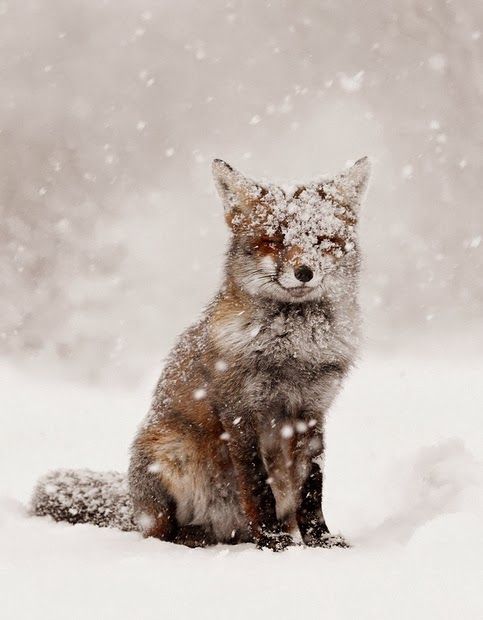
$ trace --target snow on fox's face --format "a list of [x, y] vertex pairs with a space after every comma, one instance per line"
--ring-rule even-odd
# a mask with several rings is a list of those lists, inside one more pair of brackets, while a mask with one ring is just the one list
[[259, 184], [245, 177], [220, 160], [214, 160], [213, 169], [216, 185], [224, 203], [226, 219], [233, 233], [229, 256], [228, 267], [237, 284], [251, 295], [286, 302], [303, 302], [320, 298], [327, 292], [350, 284], [357, 273], [359, 264], [359, 253], [357, 239], [357, 219], [359, 206], [368, 181], [370, 167], [367, 158], [363, 158], [346, 171], [330, 179], [324, 178], [286, 192], [280, 187], [270, 184]]

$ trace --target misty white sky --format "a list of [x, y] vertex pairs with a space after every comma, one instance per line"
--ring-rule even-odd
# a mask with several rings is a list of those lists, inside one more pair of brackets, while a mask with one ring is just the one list
[[374, 174], [360, 230], [366, 259], [361, 292], [370, 346], [381, 346], [430, 331], [458, 334], [469, 329], [481, 336], [483, 301], [483, 220], [481, 200], [481, 153], [483, 138], [482, 3], [478, 0], [435, 2], [420, 0], [323, 1], [319, 0], [177, 2], [22, 0], [0, 3], [2, 97], [0, 101], [0, 141], [2, 168], [0, 175], [0, 281], [4, 305], [0, 320], [1, 349], [5, 355], [36, 361], [58, 359], [80, 377], [95, 378], [107, 374], [136, 378], [164, 354], [180, 330], [193, 320], [219, 285], [226, 231], [210, 177], [210, 159], [221, 157], [250, 176], [278, 181], [303, 180], [342, 168], [349, 161], [368, 153], [374, 161]]

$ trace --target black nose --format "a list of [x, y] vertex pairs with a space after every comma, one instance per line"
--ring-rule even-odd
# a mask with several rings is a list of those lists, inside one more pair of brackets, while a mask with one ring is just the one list
[[313, 272], [309, 267], [305, 265], [302, 265], [294, 269], [294, 274], [296, 278], [300, 281], [305, 283], [306, 282], [310, 281], [313, 277]]

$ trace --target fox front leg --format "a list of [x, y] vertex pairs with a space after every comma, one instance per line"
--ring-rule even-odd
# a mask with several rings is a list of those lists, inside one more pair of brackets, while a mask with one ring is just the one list
[[325, 521], [322, 509], [322, 495], [323, 477], [320, 465], [316, 462], [312, 462], [310, 470], [302, 488], [297, 511], [297, 520], [300, 532], [304, 542], [307, 546], [316, 547], [348, 547], [347, 542], [340, 536], [335, 536], [330, 533]]
[[225, 428], [229, 437], [228, 442], [229, 450], [238, 486], [241, 504], [247, 519], [250, 532], [258, 548], [268, 548], [274, 551], [281, 551], [293, 543], [291, 536], [282, 532], [281, 527], [276, 515], [276, 505], [274, 496], [268, 481], [268, 476], [261, 455], [256, 432], [250, 424], [237, 419], [238, 424], [233, 424], [232, 420], [226, 421]]

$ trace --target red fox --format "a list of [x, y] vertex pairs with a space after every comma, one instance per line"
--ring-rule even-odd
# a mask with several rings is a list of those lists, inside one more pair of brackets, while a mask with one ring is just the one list
[[103, 526], [113, 526], [189, 546], [203, 546], [218, 543], [254, 542], [259, 547], [279, 551], [292, 544], [297, 531], [307, 546], [347, 546], [342, 537], [330, 535], [322, 510], [322, 470], [324, 418], [355, 358], [359, 334], [359, 315], [357, 294], [360, 259], [357, 228], [359, 210], [370, 172], [369, 160], [364, 157], [342, 173], [285, 191], [276, 185], [252, 181], [221, 160], [213, 161], [213, 175], [231, 233], [222, 287], [197, 324], [185, 331], [171, 353], [154, 394], [151, 408], [134, 441], [127, 480], [122, 474], [67, 471], [52, 472], [39, 481], [32, 500], [32, 513], [72, 522], [90, 522]]

